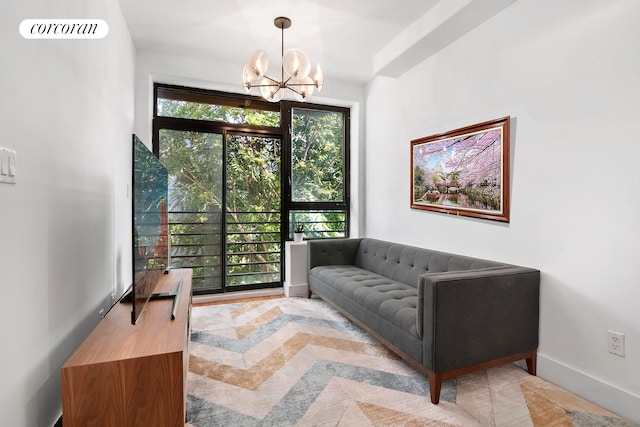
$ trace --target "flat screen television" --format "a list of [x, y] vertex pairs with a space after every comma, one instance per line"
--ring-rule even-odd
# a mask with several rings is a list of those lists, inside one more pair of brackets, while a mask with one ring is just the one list
[[170, 259], [168, 217], [168, 174], [167, 170], [160, 161], [142, 142], [137, 136], [133, 134], [132, 181], [132, 274], [133, 281], [131, 293], [129, 299], [132, 303], [131, 320], [133, 325], [138, 320], [150, 298], [154, 296], [168, 297], [173, 295], [163, 294], [154, 294], [154, 290], [159, 281], [168, 270]]

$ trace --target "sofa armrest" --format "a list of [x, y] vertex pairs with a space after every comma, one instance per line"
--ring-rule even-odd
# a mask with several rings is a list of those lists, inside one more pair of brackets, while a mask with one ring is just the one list
[[346, 239], [310, 240], [307, 244], [307, 266], [309, 270], [318, 265], [354, 265], [357, 251], [362, 239], [356, 238], [350, 238]]
[[439, 273], [428, 273], [421, 276], [418, 289], [418, 325], [422, 321], [423, 365], [435, 373], [444, 372], [535, 349], [538, 345], [540, 271], [533, 269], [508, 265], [484, 269]]

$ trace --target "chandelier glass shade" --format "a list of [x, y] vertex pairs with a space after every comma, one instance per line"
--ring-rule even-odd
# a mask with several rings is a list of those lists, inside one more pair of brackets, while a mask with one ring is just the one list
[[279, 17], [274, 20], [274, 25], [281, 30], [282, 35], [281, 52], [281, 75], [279, 80], [266, 75], [269, 65], [269, 60], [265, 50], [259, 50], [253, 53], [249, 58], [243, 69], [242, 76], [243, 85], [248, 94], [252, 88], [259, 88], [261, 96], [270, 102], [277, 102], [282, 99], [286, 91], [290, 91], [298, 101], [306, 101], [314, 92], [316, 88], [320, 92], [324, 82], [324, 78], [321, 67], [317, 63], [315, 72], [311, 75], [311, 63], [305, 52], [295, 48], [284, 50], [284, 29], [291, 27], [291, 19], [284, 17]]

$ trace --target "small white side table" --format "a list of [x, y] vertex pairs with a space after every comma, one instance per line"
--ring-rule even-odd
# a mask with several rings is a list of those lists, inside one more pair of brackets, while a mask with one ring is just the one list
[[299, 242], [288, 242], [285, 243], [285, 260], [286, 268], [285, 273], [284, 292], [286, 297], [307, 297], [308, 290], [307, 277], [307, 244], [305, 241]]

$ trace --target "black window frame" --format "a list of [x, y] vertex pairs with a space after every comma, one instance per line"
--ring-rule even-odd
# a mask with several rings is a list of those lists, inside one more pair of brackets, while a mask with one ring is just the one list
[[[286, 143], [283, 152], [283, 170], [286, 170], [286, 187], [285, 191], [286, 207], [286, 213], [282, 212], [287, 223], [282, 225], [284, 230], [290, 230], [289, 220], [291, 211], [310, 210], [345, 210], [345, 237], [349, 237], [350, 209], [350, 110], [349, 108], [291, 101], [281, 101], [283, 107], [283, 111], [281, 117], [281, 122], [286, 131]], [[292, 164], [292, 116], [294, 108], [309, 109], [341, 113], [343, 116], [343, 135], [344, 139], [342, 148], [343, 152], [343, 201], [334, 201], [297, 202], [292, 200], [292, 178], [291, 174]]]
[[[345, 214], [345, 237], [350, 237], [350, 179], [350, 109], [346, 107], [282, 100], [277, 103], [268, 102], [260, 97], [156, 82], [153, 87], [153, 152], [159, 157], [159, 130], [166, 128], [184, 130], [188, 129], [221, 133], [226, 132], [257, 133], [263, 136], [279, 136], [283, 143], [281, 150], [281, 209], [283, 241], [291, 240], [291, 235], [287, 232], [292, 228], [289, 220], [291, 211], [310, 210], [343, 210]], [[292, 136], [291, 131], [292, 113], [295, 108], [319, 110], [339, 113], [343, 115], [343, 200], [339, 202], [296, 202], [292, 201], [291, 153]], [[178, 98], [185, 101], [251, 108], [268, 111], [280, 111], [280, 127], [275, 127], [241, 124], [236, 124], [225, 122], [177, 118], [158, 115], [158, 93], [164, 90], [180, 92], [185, 95]]]

